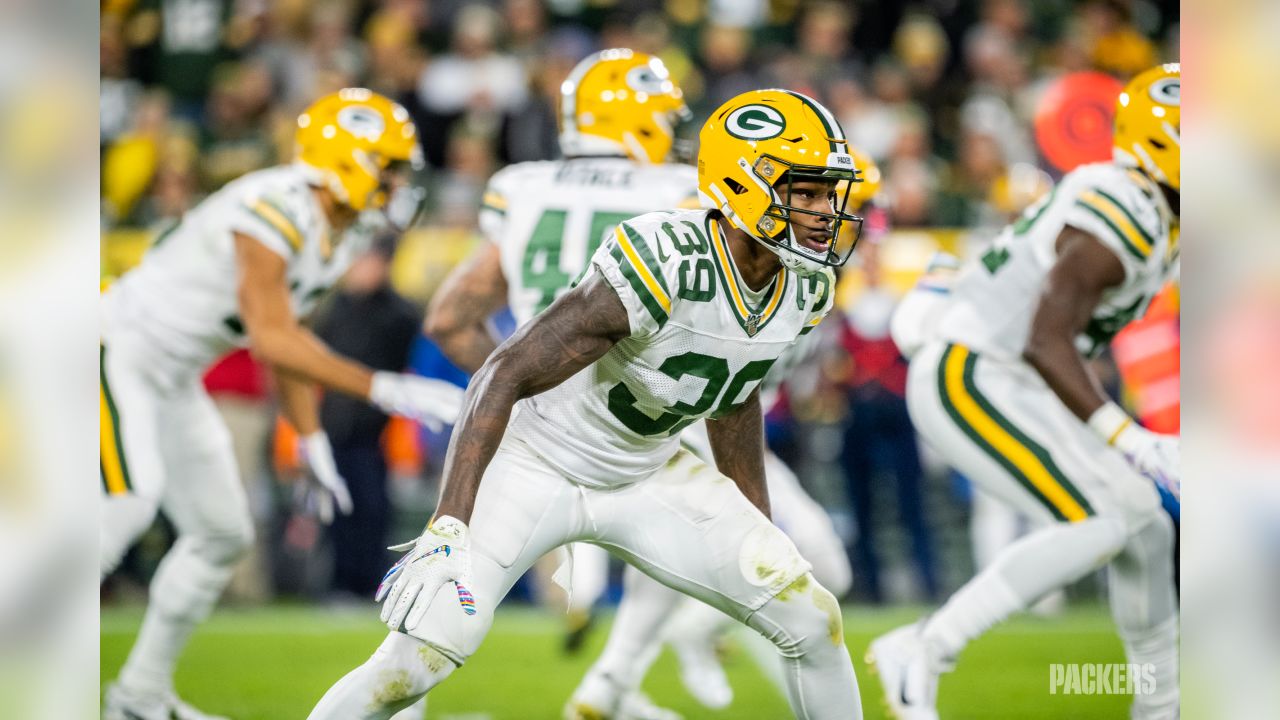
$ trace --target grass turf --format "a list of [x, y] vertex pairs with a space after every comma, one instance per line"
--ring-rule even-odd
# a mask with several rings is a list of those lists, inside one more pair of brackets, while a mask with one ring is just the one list
[[[220, 610], [196, 632], [175, 679], [180, 693], [199, 708], [241, 720], [286, 720], [305, 717], [327, 687], [369, 655], [384, 635], [374, 604], [360, 611], [288, 606]], [[1055, 621], [1018, 617], [969, 646], [956, 672], [943, 676], [939, 711], [947, 719], [1127, 718], [1128, 696], [1049, 694], [1050, 663], [1123, 663], [1122, 649], [1103, 607], [1076, 608]], [[562, 619], [535, 609], [508, 607], [502, 609], [481, 651], [431, 695], [427, 720], [557, 720], [562, 705], [604, 642], [609, 618], [602, 618], [581, 654], [569, 658], [560, 653]], [[694, 720], [770, 720], [791, 718], [784, 699], [754, 666], [744, 649], [728, 653], [725, 664], [736, 695], [731, 707], [719, 712], [702, 709], [680, 685], [673, 656], [665, 651], [645, 683], [645, 690], [658, 702]], [[884, 718], [879, 683], [861, 660], [869, 641], [879, 633], [918, 617], [918, 610], [847, 607], [844, 612], [846, 641], [855, 660], [866, 718]], [[141, 621], [140, 607], [104, 608], [101, 624], [101, 672], [104, 683], [116, 675]]]

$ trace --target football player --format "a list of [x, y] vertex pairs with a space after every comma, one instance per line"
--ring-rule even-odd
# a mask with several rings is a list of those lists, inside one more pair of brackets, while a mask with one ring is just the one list
[[[643, 720], [643, 704], [632, 701], [664, 641], [676, 652], [683, 686], [704, 706], [718, 710], [732, 703], [733, 692], [716, 653], [716, 642], [735, 624], [728, 615], [653, 581], [629, 565], [623, 581], [626, 589], [605, 649], [573, 694], [564, 712], [565, 720], [587, 720], [598, 717], [615, 717], [619, 720]], [[852, 583], [852, 571], [844, 546], [825, 510], [806, 493], [792, 470], [766, 447], [765, 474], [774, 522], [790, 537], [811, 568], [814, 578], [838, 598], [848, 592]], [[781, 380], [814, 350], [810, 335], [789, 349], [772, 368], [762, 387], [762, 408], [771, 407]], [[879, 189], [880, 175], [871, 158], [853, 148], [848, 148], [861, 178], [849, 193], [848, 202], [852, 211], [860, 212]], [[785, 680], [771, 644], [758, 635], [748, 634], [747, 648], [767, 678], [785, 692]], [[713, 455], [704, 423], [697, 423], [681, 434], [682, 444], [705, 461], [712, 462]], [[620, 687], [625, 690], [624, 698], [613, 715], [606, 712]]]
[[[481, 229], [489, 242], [450, 275], [433, 298], [423, 328], [453, 362], [468, 373], [475, 373], [499, 343], [486, 322], [498, 310], [508, 305], [521, 325], [546, 308], [580, 276], [603, 239], [619, 222], [654, 209], [698, 206], [696, 170], [688, 164], [671, 162], [677, 127], [690, 117], [681, 92], [658, 59], [626, 49], [608, 49], [581, 60], [562, 85], [560, 146], [565, 160], [514, 164], [495, 174], [486, 189], [480, 214]], [[576, 651], [588, 629], [592, 608], [607, 588], [608, 552], [599, 546], [582, 543], [572, 545], [567, 651]]]
[[420, 156], [414, 127], [403, 107], [366, 89], [351, 88], [321, 98], [298, 118], [295, 163], [251, 173], [211, 195], [156, 241], [139, 266], [106, 289], [102, 300], [100, 400], [101, 414], [100, 472], [104, 491], [100, 567], [104, 579], [161, 509], [174, 525], [178, 538], [157, 568], [143, 625], [118, 680], [107, 691], [104, 713], [109, 720], [191, 720], [207, 717], [179, 700], [173, 689], [174, 667], [194, 627], [208, 615], [228, 581], [235, 563], [252, 543], [252, 521], [232, 453], [231, 437], [200, 382], [206, 367], [234, 347], [247, 347], [274, 371], [284, 413], [303, 438], [303, 453], [323, 495], [322, 514], [350, 511], [350, 499], [318, 421], [316, 385], [364, 398], [381, 409], [433, 423], [451, 422], [461, 406], [461, 393], [446, 383], [397, 373], [373, 372], [332, 352], [298, 322], [386, 222], [403, 228], [415, 216], [422, 191], [407, 181]]
[[1086, 361], [1144, 309], [1176, 269], [1178, 255], [1180, 171], [1180, 67], [1170, 63], [1134, 77], [1120, 96], [1115, 119], [1115, 161], [1082, 166], [1065, 176], [1053, 191], [999, 236], [992, 248], [962, 269], [948, 295], [936, 295], [932, 336], [910, 359], [908, 407], [919, 431], [950, 463], [990, 493], [1044, 524], [1009, 546], [933, 614], [918, 623], [888, 633], [871, 643], [868, 660], [877, 667], [889, 706], [899, 718], [934, 719], [938, 678], [968, 643], [996, 623], [1107, 563], [1112, 613], [1130, 662], [1154, 668], [1154, 692], [1135, 696], [1132, 718], [1173, 718], [1178, 716], [1178, 614], [1173, 582], [1171, 521], [1162, 510], [1158, 485], [1178, 492], [1178, 438], [1145, 431], [1107, 397]]
[[[796, 716], [815, 719], [861, 717], [855, 675], [843, 642], [841, 616], [835, 597], [815, 581], [794, 545], [769, 519], [758, 385], [785, 349], [818, 324], [832, 306], [833, 268], [843, 264], [853, 248], [861, 219], [844, 211], [857, 175], [842, 132], [829, 111], [805, 96], [776, 89], [740, 94], [716, 110], [700, 132], [698, 188], [710, 210], [653, 212], [620, 223], [596, 250], [582, 279], [491, 354], [473, 380], [447, 458], [441, 498], [434, 519], [388, 575], [378, 595], [390, 634], [369, 660], [335, 684], [312, 712], [311, 718], [385, 718], [414, 702], [460, 666], [479, 646], [505, 593], [539, 556], [574, 541], [603, 545], [659, 581], [712, 605], [773, 640], [787, 666], [789, 698]], [[716, 468], [679, 446], [679, 431], [705, 417]]]

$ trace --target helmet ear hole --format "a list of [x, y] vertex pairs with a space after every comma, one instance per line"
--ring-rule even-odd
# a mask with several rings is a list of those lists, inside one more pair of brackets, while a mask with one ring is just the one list
[[728, 188], [736, 195], [741, 195], [747, 192], [747, 188], [732, 178], [726, 177], [723, 181]]
[[1166, 144], [1154, 138], [1148, 138], [1148, 142], [1156, 149], [1162, 151], [1166, 149]]

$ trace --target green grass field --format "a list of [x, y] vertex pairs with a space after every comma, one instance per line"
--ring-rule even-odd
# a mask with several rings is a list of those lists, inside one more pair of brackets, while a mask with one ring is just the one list
[[[196, 633], [176, 678], [179, 692], [199, 707], [240, 720], [290, 720], [304, 717], [330, 684], [369, 655], [385, 632], [378, 623], [376, 605], [364, 611], [278, 606], [256, 609], [222, 609]], [[1103, 607], [1073, 609], [1058, 620], [1014, 619], [970, 646], [957, 671], [942, 679], [940, 709], [943, 718], [1030, 720], [1034, 718], [1127, 718], [1128, 697], [1049, 695], [1049, 664], [1123, 662], [1122, 650]], [[429, 720], [557, 720], [562, 705], [603, 643], [609, 618], [599, 624], [581, 656], [567, 657], [560, 653], [560, 618], [532, 609], [511, 607], [500, 610], [495, 626], [478, 654], [431, 695]], [[791, 717], [783, 697], [763, 678], [744, 651], [730, 652], [725, 661], [735, 692], [734, 704], [720, 713], [702, 709], [680, 686], [673, 657], [665, 652], [644, 687], [655, 700], [692, 718], [712, 720], [771, 720]], [[861, 660], [868, 642], [877, 634], [919, 616], [917, 610], [845, 608], [845, 636], [857, 667], [866, 718], [884, 718], [879, 685]], [[116, 675], [141, 620], [141, 608], [105, 608], [102, 614], [101, 669], [104, 682]]]

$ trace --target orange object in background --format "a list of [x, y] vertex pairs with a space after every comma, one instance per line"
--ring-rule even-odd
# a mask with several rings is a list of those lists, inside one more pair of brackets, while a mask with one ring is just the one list
[[1143, 425], [1156, 432], [1178, 434], [1180, 430], [1180, 351], [1179, 300], [1177, 286], [1171, 283], [1154, 298], [1145, 316], [1134, 321], [1114, 338], [1111, 344], [1112, 355], [1136, 414]]
[[392, 416], [383, 431], [382, 438], [383, 451], [387, 461], [389, 471], [395, 476], [421, 477], [423, 471], [425, 459], [420, 426], [414, 421], [400, 416]]
[[[424, 450], [421, 439], [420, 428], [415, 421], [397, 416], [392, 416], [383, 431], [382, 438], [383, 452], [388, 464], [391, 474], [415, 477], [421, 476], [424, 466]], [[277, 416], [272, 448], [273, 463], [280, 477], [288, 477], [301, 471], [302, 467], [297, 433], [283, 416]]]
[[1108, 75], [1096, 72], [1079, 72], [1066, 75], [1054, 82], [1043, 95], [1034, 118], [1035, 135], [1039, 148], [1049, 162], [1058, 170], [1065, 173], [1082, 164], [1111, 160], [1116, 103], [1123, 87], [1119, 81]]

